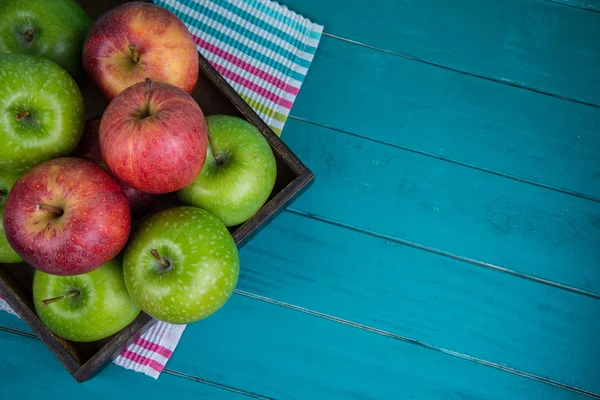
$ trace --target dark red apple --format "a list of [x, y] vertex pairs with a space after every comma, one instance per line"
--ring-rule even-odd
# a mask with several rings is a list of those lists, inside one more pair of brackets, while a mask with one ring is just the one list
[[176, 191], [190, 185], [200, 173], [206, 157], [207, 143], [207, 130], [205, 118], [200, 108], [191, 96], [181, 89], [169, 84], [157, 82], [153, 83], [148, 78], [145, 82], [136, 84], [123, 91], [111, 102], [102, 116], [99, 132], [100, 145], [102, 156], [109, 170], [123, 183], [143, 192], [158, 194]]
[[[99, 129], [101, 117], [97, 116], [87, 120], [85, 124], [83, 136], [77, 148], [72, 156], [83, 158], [91, 161], [110, 172], [104, 161], [100, 150], [99, 137]], [[143, 192], [130, 187], [122, 183], [117, 180], [126, 196], [132, 213], [139, 213], [148, 209], [152, 204], [156, 197], [155, 195]]]
[[128, 87], [149, 77], [153, 80], [169, 83], [179, 87], [189, 93], [194, 89], [198, 76], [198, 53], [194, 40], [184, 24], [171, 12], [161, 7], [149, 3], [131, 2], [114, 8], [97, 20], [89, 31], [84, 43], [82, 59], [84, 68], [90, 78], [107, 98], [111, 99]]
[[44, 162], [25, 173], [15, 184], [10, 192], [6, 202], [3, 221], [7, 239], [12, 248], [28, 263], [41, 271], [56, 275], [73, 275], [85, 273], [95, 269], [115, 257], [124, 247], [128, 239], [130, 231], [130, 212], [127, 200], [120, 186], [112, 176], [101, 168], [86, 160], [70, 157], [63, 157]]

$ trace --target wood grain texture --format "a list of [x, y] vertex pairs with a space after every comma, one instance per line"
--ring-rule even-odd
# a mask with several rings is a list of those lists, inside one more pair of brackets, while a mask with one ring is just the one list
[[[462, 0], [449, 2], [444, 0], [383, 0], [366, 5], [362, 0], [351, 0], [344, 2], [312, 0], [284, 0], [283, 4], [324, 25], [327, 32], [383, 49], [426, 60], [434, 63], [512, 84], [531, 88], [595, 104], [600, 104], [600, 54], [596, 47], [600, 40], [600, 15], [573, 7], [566, 7], [544, 0]], [[594, 0], [586, 3], [595, 4]]]
[[[379, 399], [383, 398], [448, 399], [483, 398], [493, 400], [542, 398], [547, 399], [584, 399], [588, 397], [575, 392], [490, 368], [476, 363], [455, 358], [389, 338], [238, 295], [234, 296], [220, 312], [201, 322], [189, 326], [169, 364], [171, 369], [269, 397], [291, 399], [321, 398], [334, 399]], [[11, 349], [22, 350], [22, 344], [32, 340], [0, 331], [0, 345], [9, 336]], [[36, 387], [34, 381], [14, 376], [9, 380], [12, 391], [23, 391], [29, 382]], [[32, 368], [26, 359], [16, 356], [10, 370], [27, 370]], [[123, 381], [117, 390], [130, 390], [130, 380], [138, 377], [118, 370]], [[96, 378], [79, 386], [101, 385], [105, 376], [115, 367], [111, 366]], [[60, 383], [63, 372], [50, 368], [44, 370], [50, 380]], [[48, 351], [40, 347], [35, 350], [22, 353], [41, 358]], [[163, 385], [164, 375], [157, 382], [144, 378], [150, 392], [156, 384]], [[109, 387], [103, 391], [104, 397], [111, 394]], [[174, 390], [179, 390], [182, 384], [178, 380]]]
[[338, 317], [412, 339], [512, 368], [600, 394], [600, 364], [600, 347], [597, 342], [600, 331], [600, 302], [595, 299], [511, 276], [379, 238], [293, 214], [288, 212], [283, 214], [241, 251], [242, 270], [238, 288], [242, 290]]
[[311, 189], [292, 204], [293, 208], [430, 247], [445, 252], [502, 267], [533, 278], [541, 278], [600, 295], [600, 275], [597, 267], [600, 262], [600, 203], [594, 202], [427, 157], [397, 148], [296, 121], [288, 121], [286, 139], [291, 148], [302, 157], [318, 178]]
[[0, 368], [0, 379], [2, 383], [0, 399], [11, 399], [34, 400], [45, 399], [80, 400], [85, 399], [96, 400], [132, 398], [163, 399], [171, 398], [182, 399], [192, 398], [247, 399], [247, 396], [205, 384], [165, 374], [157, 381], [139, 374], [111, 365], [91, 381], [76, 385], [68, 373], [40, 341], [0, 331], [0, 348], [11, 350], [3, 352]]
[[[471, 166], [600, 199], [600, 109], [549, 97], [398, 57], [324, 36], [314, 62], [291, 114], [302, 119]], [[283, 136], [286, 142], [291, 135], [287, 127]]]
[[563, 5], [568, 6], [579, 8], [585, 10], [600, 12], [600, 0], [546, 0], [548, 1]]
[[507, 399], [531, 398], [534, 394], [545, 399], [582, 398], [576, 393], [425, 349], [358, 329], [235, 294], [220, 312], [201, 322], [189, 326], [168, 367], [273, 398], [290, 399], [324, 398], [329, 399], [385, 399], [390, 398], [413, 399], [462, 399], [466, 398]]

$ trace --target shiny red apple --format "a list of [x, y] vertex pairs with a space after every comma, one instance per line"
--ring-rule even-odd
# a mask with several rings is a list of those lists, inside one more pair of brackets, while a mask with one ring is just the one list
[[41, 271], [56, 275], [73, 275], [85, 273], [95, 269], [115, 257], [123, 248], [128, 240], [130, 229], [130, 212], [127, 200], [120, 186], [112, 176], [101, 168], [86, 160], [70, 157], [52, 159], [38, 165], [27, 172], [15, 183], [6, 201], [3, 220], [6, 237], [10, 245], [25, 261]]
[[149, 3], [133, 2], [113, 8], [97, 20], [89, 31], [84, 43], [82, 59], [84, 68], [90, 78], [107, 98], [111, 99], [128, 87], [149, 77], [153, 80], [165, 82], [179, 87], [189, 93], [194, 89], [198, 76], [198, 53], [194, 40], [184, 24], [171, 12], [161, 7]]
[[200, 108], [191, 96], [181, 89], [169, 84], [151, 81], [147, 78], [146, 82], [136, 84], [121, 92], [109, 105], [102, 116], [99, 133], [100, 147], [103, 158], [108, 168], [121, 182], [140, 191], [157, 194], [171, 192], [184, 188], [193, 182], [199, 174], [205, 162], [207, 146], [207, 130], [205, 118]]
[[[100, 150], [99, 137], [99, 128], [102, 117], [99, 116], [90, 118], [86, 121], [82, 138], [77, 148], [72, 156], [83, 158], [89, 160], [108, 171]], [[117, 180], [121, 187], [129, 203], [132, 213], [138, 213], [147, 210], [152, 204], [157, 196], [137, 190], [122, 183]]]

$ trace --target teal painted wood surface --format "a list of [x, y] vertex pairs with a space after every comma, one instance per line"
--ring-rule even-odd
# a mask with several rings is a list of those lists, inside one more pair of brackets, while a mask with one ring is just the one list
[[296, 117], [358, 135], [485, 170], [575, 193], [600, 200], [600, 109], [526, 91], [506, 85], [488, 81], [330, 38], [325, 37], [292, 113]]
[[520, 182], [367, 140], [309, 124], [292, 120], [288, 122], [286, 142], [318, 176], [312, 188], [293, 204], [293, 208], [387, 235], [491, 266], [506, 269], [533, 278], [541, 278], [598, 296], [600, 292], [600, 276], [598, 269], [600, 258], [600, 203]]
[[39, 340], [0, 331], [0, 346], [3, 350], [0, 365], [1, 388], [0, 399], [11, 400], [17, 399], [30, 400], [48, 399], [79, 400], [85, 399], [92, 400], [120, 399], [128, 397], [133, 398], [159, 399], [176, 398], [216, 398], [230, 400], [249, 399], [246, 395], [238, 393], [227, 388], [221, 388], [181, 377], [168, 373], [163, 374], [160, 380], [154, 381], [140, 374], [111, 365], [91, 381], [78, 385], [74, 383], [73, 379], [56, 359]]
[[[365, 5], [365, 1], [353, 0], [343, 2], [312, 0], [289, 0], [284, 3], [303, 14], [321, 21], [325, 24], [327, 33], [357, 41], [371, 46], [483, 77], [562, 96], [575, 100], [600, 105], [600, 72], [597, 67], [600, 62], [597, 46], [600, 41], [600, 15], [594, 12], [545, 0], [464, 0], [454, 1], [432, 0], [382, 0]], [[598, 1], [566, 0], [570, 4], [582, 6], [587, 3], [595, 7]]]
[[[220, 313], [202, 322], [190, 326], [169, 364], [170, 369], [181, 371], [232, 387], [243, 387], [247, 390], [268, 397], [292, 399], [324, 398], [331, 399], [357, 398], [362, 399], [406, 398], [421, 399], [463, 399], [467, 398], [506, 399], [526, 399], [536, 396], [546, 399], [581, 399], [585, 396], [568, 390], [490, 368], [359, 329], [295, 311], [244, 296], [234, 295]], [[3, 342], [9, 333], [0, 332], [0, 344], [14, 348], [24, 339], [12, 339], [10, 343]], [[148, 380], [148, 386], [152, 387], [154, 382]]]
[[547, 0], [549, 1], [564, 5], [592, 11], [600, 12], [600, 1], [596, 0]]
[[600, 399], [600, 347], [598, 343], [600, 296], [600, 107], [599, 50], [600, 13], [593, 11], [597, 0], [440, 1], [327, 2], [286, 0], [282, 3], [326, 25], [326, 33], [282, 137], [317, 175], [315, 185], [242, 250], [242, 271], [237, 293], [219, 314], [187, 328], [181, 343], [158, 382], [112, 365], [92, 381], [77, 386], [40, 342], [27, 336], [28, 328], [15, 317], [0, 312], [0, 398], [131, 398], [138, 392], [149, 398], [175, 397], [317, 399], [344, 398], [403, 399]]
[[497, 368], [506, 367], [599, 393], [598, 364], [600, 349], [596, 339], [600, 336], [600, 302], [596, 299], [511, 276], [379, 238], [291, 213], [285, 213], [244, 248], [241, 254], [244, 268], [238, 287], [242, 290], [345, 319], [407, 338], [421, 341], [433, 346], [495, 363]]

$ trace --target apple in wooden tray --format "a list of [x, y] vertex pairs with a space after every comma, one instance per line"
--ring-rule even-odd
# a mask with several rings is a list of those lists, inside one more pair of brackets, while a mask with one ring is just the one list
[[74, 79], [62, 68], [53, 62], [40, 57], [18, 54], [0, 54], [0, 169], [23, 172], [41, 162], [57, 157], [67, 155], [75, 149], [81, 137], [84, 124], [83, 96]]
[[239, 274], [239, 256], [235, 242], [222, 222], [209, 212], [196, 207], [185, 206], [171, 208], [155, 214], [141, 224], [134, 234], [124, 253], [123, 270], [125, 283], [132, 298], [140, 308], [153, 317], [166, 322], [178, 324], [188, 324], [210, 316], [226, 303], [235, 288]]
[[61, 66], [73, 77], [78, 79], [84, 75], [81, 61], [82, 45], [92, 21], [75, 0], [0, 0], [0, 53], [17, 53], [40, 56], [50, 60]]
[[[73, 154], [73, 156], [83, 158], [91, 161], [108, 171], [108, 169], [102, 157], [99, 141], [99, 128], [101, 120], [100, 116], [88, 119], [86, 122], [83, 135], [78, 147]], [[139, 213], [148, 209], [154, 201], [156, 196], [148, 193], [142, 192], [119, 182], [128, 201], [132, 213]]]
[[200, 172], [204, 164], [207, 150], [206, 123], [204, 116], [199, 106], [191, 96], [178, 87], [160, 82], [153, 82], [147, 78], [145, 82], [135, 84], [121, 92], [108, 106], [101, 119], [99, 135], [102, 156], [109, 170], [124, 184], [144, 192], [158, 194], [176, 191], [192, 183]]
[[69, 275], [80, 274], [91, 271], [115, 257], [125, 247], [130, 231], [130, 212], [127, 200], [120, 186], [110, 174], [89, 161], [77, 158], [65, 157], [44, 162], [25, 173], [12, 187], [5, 205], [3, 221], [6, 238], [13, 249], [28, 263], [37, 269], [56, 275]]
[[161, 7], [148, 3], [132, 2], [114, 8], [98, 19], [89, 31], [83, 47], [83, 65], [89, 77], [109, 100], [113, 98], [126, 88], [148, 77], [153, 80], [168, 83], [179, 87], [190, 94], [197, 81], [199, 64], [197, 48], [191, 35], [184, 24], [171, 12]]
[[267, 200], [275, 184], [277, 170], [275, 158], [270, 146], [258, 129], [247, 121], [237, 117], [222, 115], [213, 115], [206, 118], [211, 146], [202, 172], [193, 183], [178, 192], [179, 197], [183, 203], [206, 209], [223, 221], [226, 226], [234, 226], [243, 223], [257, 213]]
[[66, 339], [79, 342], [89, 342], [103, 339], [116, 333], [131, 323], [139, 314], [141, 310], [132, 300], [127, 291], [123, 277], [121, 258], [117, 257], [91, 272], [72, 276], [60, 276], [48, 274], [38, 270], [34, 272], [33, 289], [34, 304], [38, 315], [44, 324], [54, 333]]

